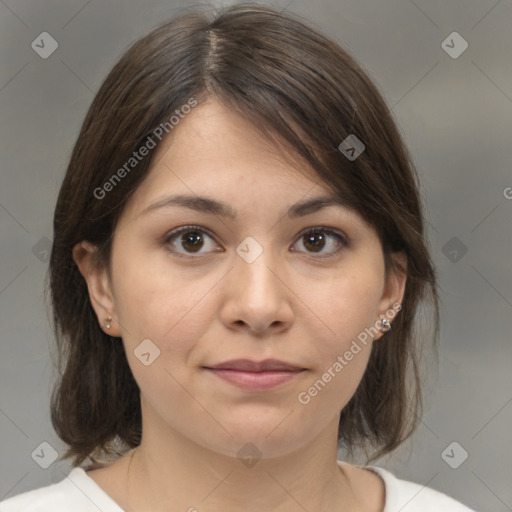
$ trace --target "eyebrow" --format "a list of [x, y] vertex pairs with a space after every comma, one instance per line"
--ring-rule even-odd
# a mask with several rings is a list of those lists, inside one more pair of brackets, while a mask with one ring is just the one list
[[[142, 211], [139, 215], [141, 215], [161, 209], [175, 206], [187, 208], [201, 213], [205, 213], [228, 218], [235, 220], [237, 216], [237, 212], [231, 205], [217, 201], [207, 197], [183, 195], [174, 195], [165, 198], [150, 205]], [[342, 206], [347, 207], [346, 201], [337, 196], [319, 196], [300, 201], [290, 206], [287, 212], [288, 218], [293, 218], [302, 217], [316, 212], [328, 206]]]

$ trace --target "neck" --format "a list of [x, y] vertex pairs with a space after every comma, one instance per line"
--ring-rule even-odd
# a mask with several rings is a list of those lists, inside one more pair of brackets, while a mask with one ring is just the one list
[[[175, 431], [166, 432], [165, 440], [155, 432], [146, 432], [139, 447], [131, 453], [126, 473], [128, 511], [151, 510], [155, 512], [174, 510], [193, 512], [233, 511], [260, 512], [264, 510], [287, 512], [302, 510], [353, 512], [361, 510], [347, 476], [337, 463], [336, 437], [337, 419], [332, 425], [309, 445], [287, 455], [270, 458], [242, 459], [219, 454], [195, 443]], [[332, 440], [332, 430], [335, 434]]]

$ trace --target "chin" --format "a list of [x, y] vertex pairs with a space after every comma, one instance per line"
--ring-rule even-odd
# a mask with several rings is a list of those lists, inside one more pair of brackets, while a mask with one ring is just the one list
[[277, 422], [265, 429], [265, 430], [248, 427], [243, 431], [239, 429], [234, 431], [227, 428], [228, 431], [233, 433], [233, 437], [225, 438], [216, 442], [211, 445], [211, 439], [208, 440], [208, 446], [211, 450], [226, 456], [239, 458], [241, 462], [255, 460], [262, 458], [270, 459], [285, 456], [298, 450], [303, 446], [307, 444], [308, 440], [304, 439], [303, 441], [294, 437], [289, 431], [276, 429]]

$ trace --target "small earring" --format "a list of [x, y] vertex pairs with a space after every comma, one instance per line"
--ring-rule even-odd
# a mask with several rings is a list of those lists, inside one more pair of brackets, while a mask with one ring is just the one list
[[391, 328], [391, 324], [386, 318], [382, 318], [384, 319], [381, 319], [381, 330], [384, 332], [386, 332], [390, 330]]
[[110, 329], [111, 327], [112, 317], [107, 317], [104, 322], [103, 326], [107, 329]]

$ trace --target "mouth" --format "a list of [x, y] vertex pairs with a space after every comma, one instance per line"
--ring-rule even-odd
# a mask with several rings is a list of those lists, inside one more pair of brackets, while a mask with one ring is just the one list
[[294, 379], [307, 370], [298, 366], [278, 360], [266, 360], [261, 362], [257, 362], [249, 360], [232, 360], [209, 367], [202, 367], [209, 373], [229, 383], [247, 391], [267, 391], [278, 387]]

